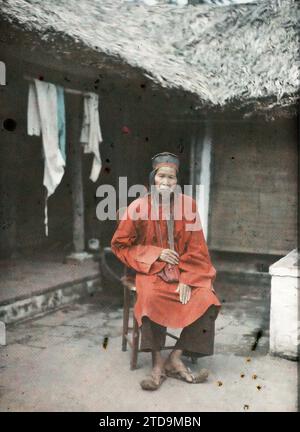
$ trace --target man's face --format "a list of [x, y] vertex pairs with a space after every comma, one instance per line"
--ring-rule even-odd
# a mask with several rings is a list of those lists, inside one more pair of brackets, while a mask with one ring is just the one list
[[162, 195], [167, 195], [175, 189], [177, 182], [177, 176], [176, 169], [168, 166], [163, 166], [158, 169], [154, 178], [155, 185], [159, 193], [164, 194]]

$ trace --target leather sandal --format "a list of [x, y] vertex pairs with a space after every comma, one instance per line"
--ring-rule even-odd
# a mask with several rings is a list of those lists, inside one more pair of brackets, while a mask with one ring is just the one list
[[158, 389], [166, 379], [167, 378], [166, 374], [162, 373], [161, 372], [159, 382], [158, 384], [155, 382], [153, 374], [152, 374], [141, 381], [140, 384], [143, 390], [146, 390], [153, 391]]
[[[206, 369], [202, 369], [198, 372], [196, 373], [192, 373], [192, 372], [189, 368], [176, 370], [177, 369], [167, 369], [166, 367], [166, 375], [173, 378], [178, 379], [191, 384], [195, 384], [202, 383], [206, 381], [209, 375], [209, 371]], [[192, 379], [190, 382], [187, 378], [187, 375], [191, 377]]]

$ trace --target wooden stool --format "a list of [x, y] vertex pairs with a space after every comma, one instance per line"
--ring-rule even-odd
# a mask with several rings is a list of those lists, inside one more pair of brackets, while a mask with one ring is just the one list
[[[130, 369], [132, 370], [136, 369], [137, 365], [137, 361], [139, 349], [139, 329], [137, 321], [133, 314], [132, 318], [133, 322], [132, 326], [129, 326], [130, 313], [131, 301], [131, 296], [134, 296], [134, 303], [136, 299], [136, 289], [134, 283], [134, 281], [126, 276], [122, 277], [124, 301], [123, 306], [123, 321], [122, 344], [122, 351], [127, 351], [127, 341], [131, 348]], [[131, 338], [129, 333], [131, 330]]]
[[[131, 350], [130, 365], [130, 369], [133, 370], [137, 368], [138, 353], [142, 351], [139, 348], [140, 332], [138, 324], [134, 314], [132, 314], [132, 319], [133, 323], [132, 326], [129, 326], [130, 315], [131, 299], [133, 296], [135, 304], [136, 296], [136, 290], [133, 276], [129, 276], [125, 274], [121, 279], [123, 286], [124, 292], [123, 315], [123, 324], [122, 347], [122, 351], [127, 351], [127, 342], [130, 346]], [[165, 334], [177, 341], [180, 338], [168, 332]], [[162, 347], [162, 351], [163, 350], [175, 349], [175, 345]], [[194, 361], [193, 357], [192, 359], [193, 363]]]
[[[112, 283], [117, 283], [123, 285], [123, 318], [122, 341], [122, 351], [127, 351], [127, 342], [131, 348], [130, 361], [130, 369], [132, 370], [137, 369], [138, 353], [141, 352], [139, 348], [140, 334], [140, 330], [136, 319], [133, 313], [130, 318], [130, 312], [131, 304], [134, 306], [136, 299], [135, 274], [130, 274], [130, 270], [124, 265], [123, 276], [120, 276], [113, 271], [108, 265], [106, 257], [109, 255], [114, 256], [110, 247], [105, 247], [100, 254], [100, 263], [102, 276], [108, 279]], [[167, 331], [166, 335], [177, 341], [178, 337], [168, 332]], [[167, 346], [161, 349], [163, 350], [174, 349], [175, 345], [173, 346]], [[195, 364], [198, 360], [194, 357], [190, 357], [192, 362]], [[129, 322], [131, 318], [132, 324], [130, 327]]]

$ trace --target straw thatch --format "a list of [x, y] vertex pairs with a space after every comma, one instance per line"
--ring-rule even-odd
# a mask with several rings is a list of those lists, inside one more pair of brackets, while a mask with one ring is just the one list
[[[266, 106], [288, 106], [296, 103], [299, 96], [300, 70], [299, 45], [299, 8], [295, 0], [271, 0], [233, 6], [215, 7], [203, 5], [181, 7], [161, 0], [156, 6], [150, 7], [143, 3], [111, 0], [26, 0], [1, 0], [1, 22], [12, 25], [25, 33], [32, 32], [48, 43], [53, 45], [56, 35], [65, 37], [85, 47], [87, 56], [94, 52], [112, 60], [112, 64], [126, 64], [139, 69], [153, 81], [163, 87], [180, 89], [196, 95], [201, 106], [218, 107], [235, 104], [245, 106], [254, 100], [268, 101]], [[1, 37], [5, 42], [5, 34]]]

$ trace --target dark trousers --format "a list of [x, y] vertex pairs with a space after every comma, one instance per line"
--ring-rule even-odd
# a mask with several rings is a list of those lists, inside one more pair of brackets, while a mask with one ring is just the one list
[[[190, 355], [194, 357], [208, 356], [213, 354], [214, 348], [215, 320], [217, 316], [218, 312], [216, 307], [213, 304], [201, 317], [191, 324], [182, 329], [180, 336], [173, 348], [182, 350], [184, 355]], [[160, 351], [165, 345], [167, 328], [152, 321], [146, 316], [142, 318], [141, 335], [141, 344], [140, 349], [147, 352], [152, 351]]]

